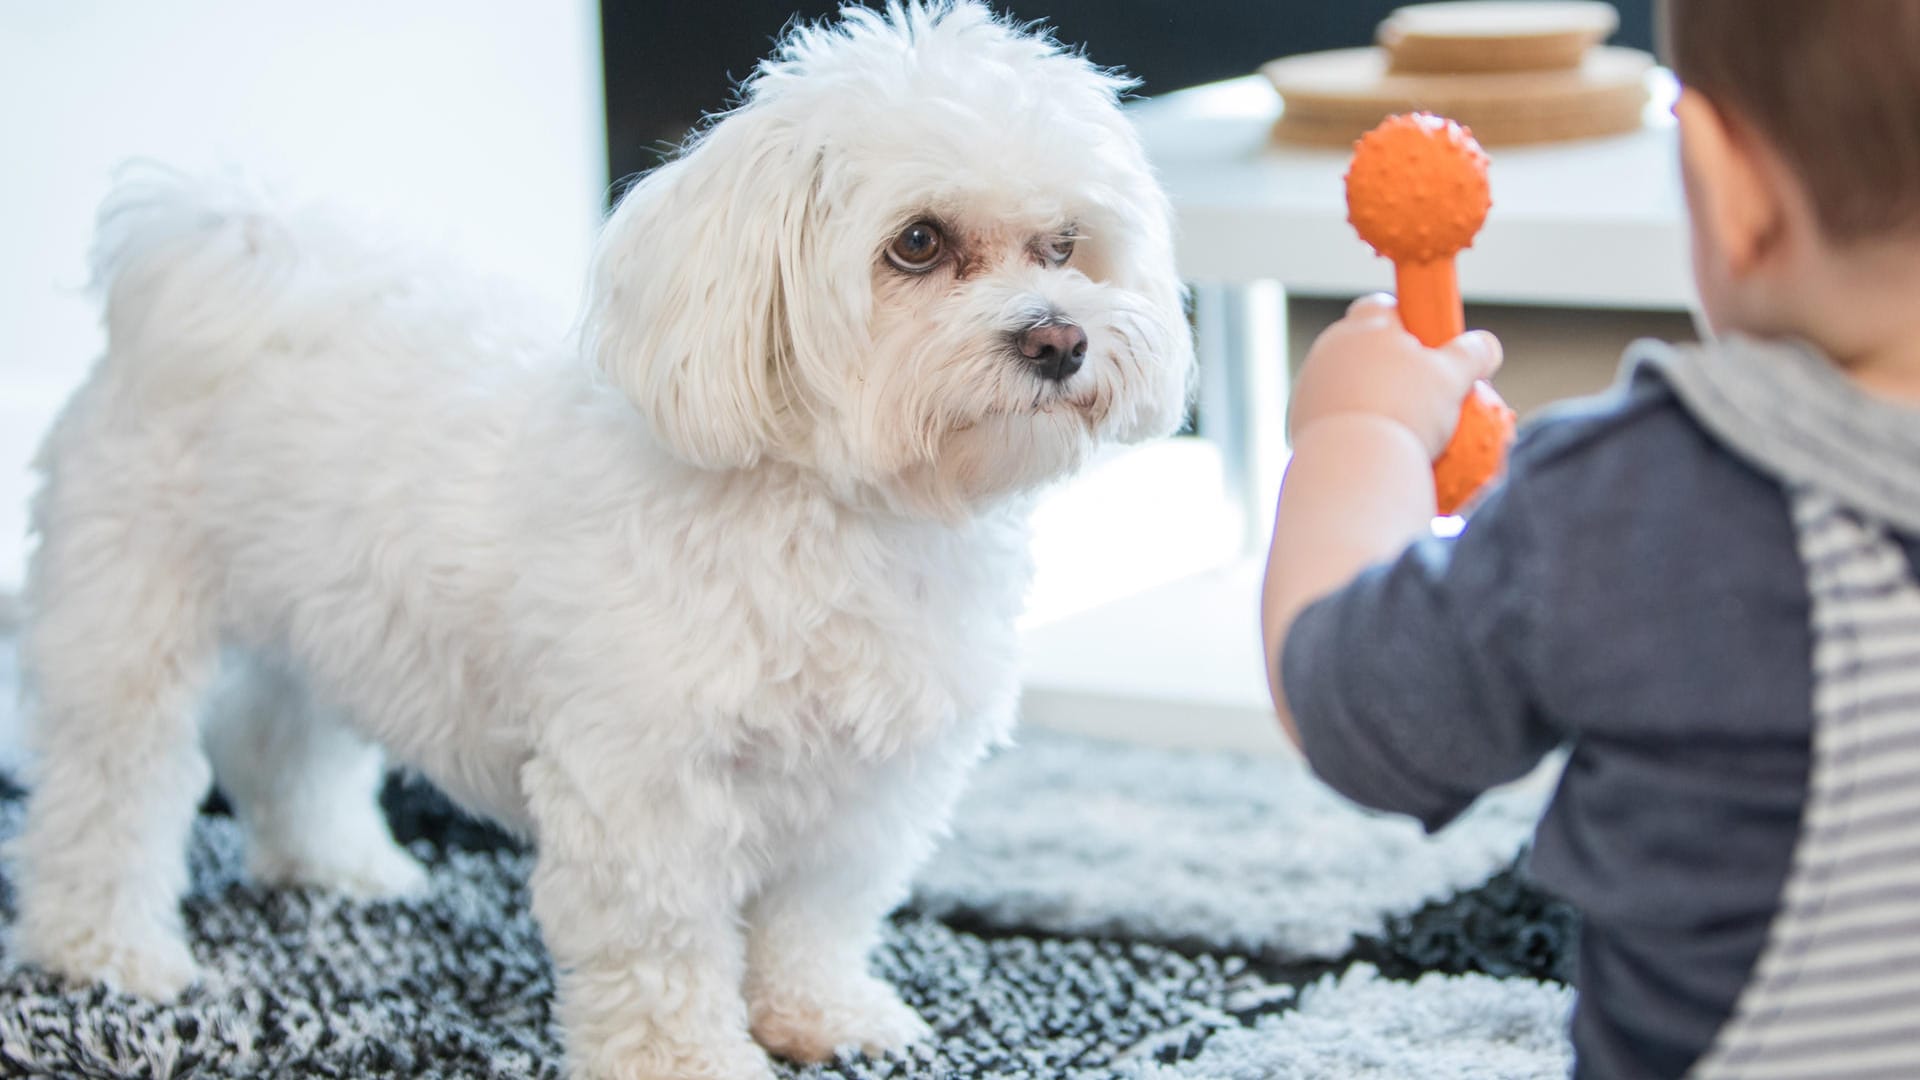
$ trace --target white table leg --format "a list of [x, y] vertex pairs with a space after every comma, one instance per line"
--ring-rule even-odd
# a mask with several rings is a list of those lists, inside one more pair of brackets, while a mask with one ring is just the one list
[[1199, 373], [1197, 434], [1220, 447], [1227, 489], [1243, 518], [1243, 548], [1249, 552], [1263, 547], [1286, 458], [1285, 422], [1288, 386], [1287, 309], [1285, 292], [1273, 281], [1239, 285], [1201, 284], [1194, 288]]

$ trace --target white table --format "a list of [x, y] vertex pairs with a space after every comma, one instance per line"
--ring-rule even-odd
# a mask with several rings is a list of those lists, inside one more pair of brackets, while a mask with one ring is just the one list
[[[1262, 77], [1252, 76], [1139, 101], [1128, 108], [1178, 215], [1178, 263], [1194, 290], [1201, 356], [1200, 435], [1218, 447], [1213, 483], [1237, 512], [1244, 539], [1261, 537], [1284, 464], [1286, 297], [1344, 298], [1392, 287], [1391, 267], [1360, 242], [1344, 218], [1346, 151], [1277, 145], [1268, 136], [1281, 102]], [[1657, 74], [1647, 127], [1635, 134], [1580, 142], [1490, 150], [1493, 210], [1475, 245], [1458, 260], [1462, 292], [1469, 302], [1660, 311], [1686, 310], [1692, 298], [1669, 76]], [[1277, 746], [1266, 696], [1256, 617], [1261, 560], [1251, 542], [1213, 568], [1031, 628], [1025, 714], [1032, 723], [1195, 745]], [[1110, 526], [1089, 522], [1094, 536]]]
[[[1563, 306], [1667, 310], [1684, 308], [1690, 296], [1676, 146], [1670, 113], [1671, 83], [1663, 74], [1656, 82], [1649, 126], [1635, 134], [1580, 142], [1492, 149], [1490, 177], [1494, 206], [1484, 229], [1459, 263], [1463, 293], [1471, 300]], [[1178, 259], [1185, 277], [1198, 284], [1275, 280], [1293, 294], [1334, 297], [1355, 296], [1391, 284], [1390, 267], [1360, 242], [1346, 221], [1343, 182], [1349, 151], [1277, 145], [1268, 136], [1281, 104], [1264, 78], [1252, 76], [1139, 101], [1129, 111], [1179, 217]]]

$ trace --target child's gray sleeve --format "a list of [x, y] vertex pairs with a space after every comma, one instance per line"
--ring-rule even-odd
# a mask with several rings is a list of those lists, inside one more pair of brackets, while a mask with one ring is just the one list
[[1526, 492], [1512, 479], [1489, 498], [1457, 539], [1423, 538], [1394, 561], [1369, 569], [1346, 587], [1310, 605], [1292, 624], [1282, 653], [1282, 683], [1312, 769], [1329, 785], [1364, 806], [1416, 816], [1431, 831], [1445, 825], [1488, 788], [1523, 775], [1561, 739], [1538, 714], [1533, 692], [1543, 620], [1537, 617], [1547, 566], [1525, 518]]

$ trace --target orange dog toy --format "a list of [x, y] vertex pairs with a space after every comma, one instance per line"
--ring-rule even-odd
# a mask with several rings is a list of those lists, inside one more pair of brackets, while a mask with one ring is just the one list
[[[1346, 178], [1349, 220], [1364, 241], [1395, 264], [1399, 312], [1405, 328], [1428, 347], [1438, 347], [1464, 332], [1464, 315], [1453, 257], [1471, 244], [1491, 205], [1486, 155], [1468, 131], [1452, 121], [1424, 113], [1391, 116], [1359, 140]], [[1464, 401], [1456, 433], [1433, 466], [1439, 513], [1453, 515], [1500, 472], [1515, 431], [1515, 416], [1489, 384], [1481, 380]]]

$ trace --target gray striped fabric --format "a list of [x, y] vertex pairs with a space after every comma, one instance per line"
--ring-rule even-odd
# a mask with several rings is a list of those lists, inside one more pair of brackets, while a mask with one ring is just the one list
[[1815, 636], [1814, 755], [1808, 804], [1792, 867], [1768, 943], [1729, 1023], [1692, 1074], [1705, 1080], [1920, 1078], [1920, 588], [1901, 549], [1885, 532], [1827, 495], [1803, 489], [1794, 495], [1796, 527], [1809, 578]]
[[1802, 343], [1729, 337], [1707, 345], [1677, 346], [1642, 340], [1630, 346], [1626, 358], [1629, 372], [1644, 364], [1661, 371], [1695, 416], [1729, 447], [1781, 481], [1834, 494], [1848, 504], [1906, 533], [1920, 532], [1920, 409], [1866, 393], [1816, 349]]

